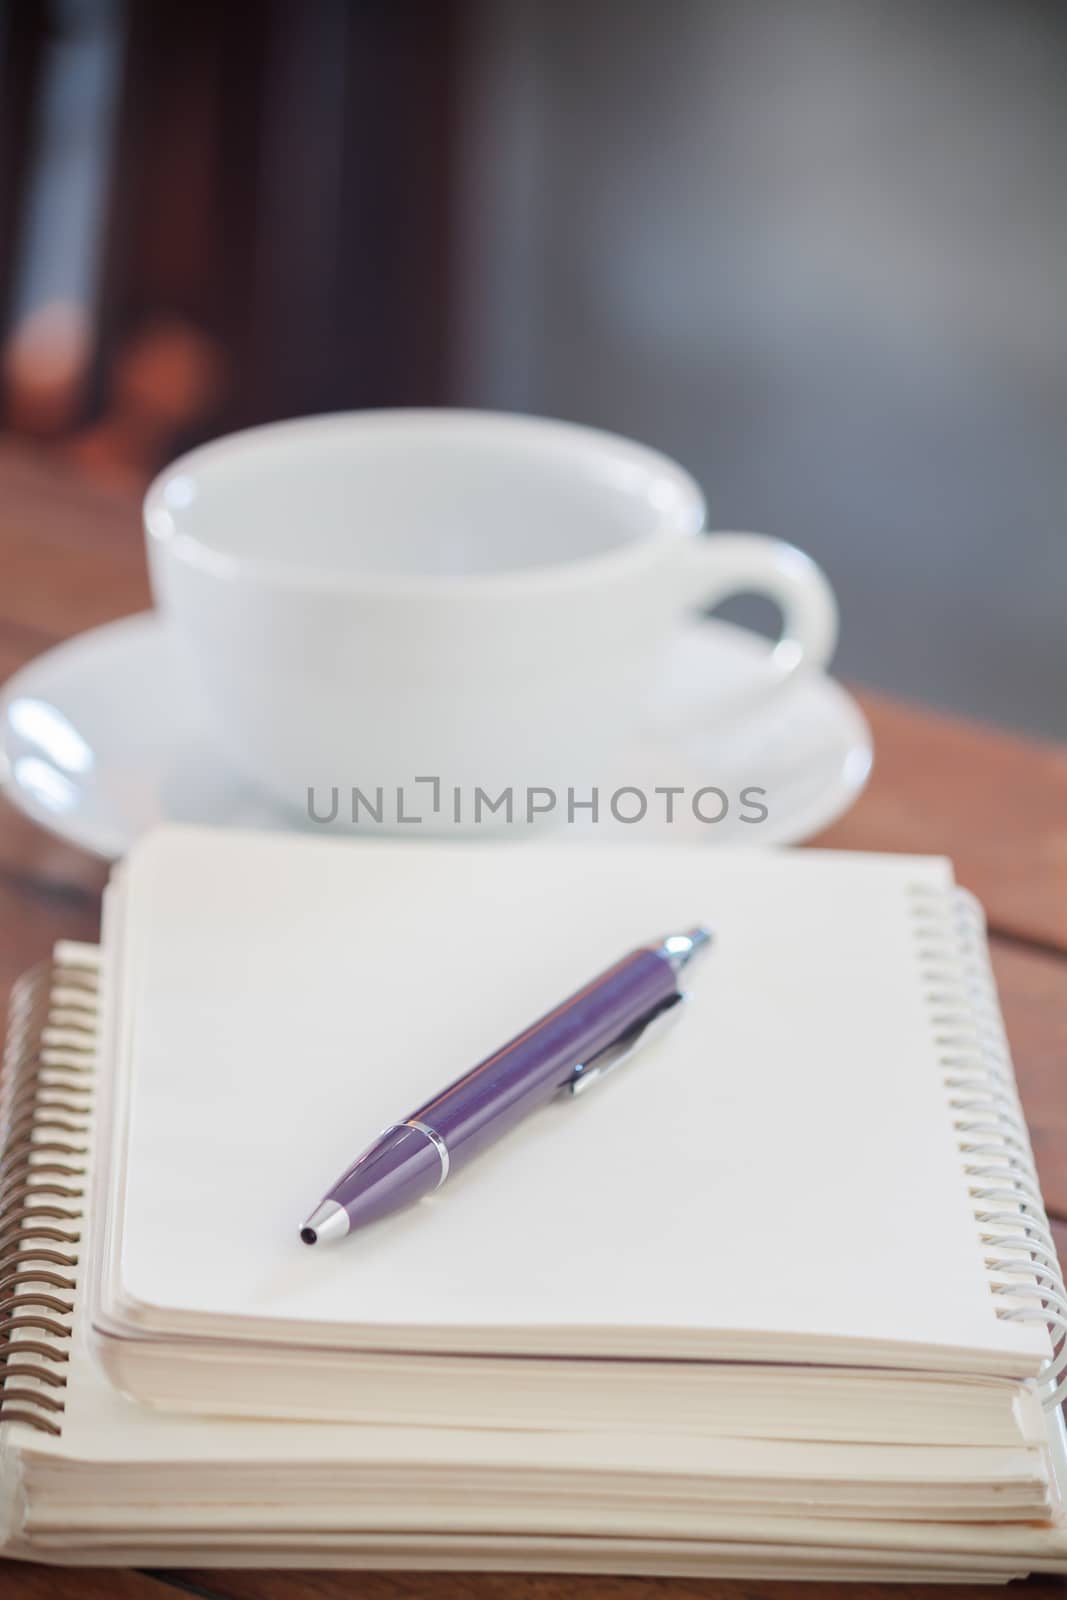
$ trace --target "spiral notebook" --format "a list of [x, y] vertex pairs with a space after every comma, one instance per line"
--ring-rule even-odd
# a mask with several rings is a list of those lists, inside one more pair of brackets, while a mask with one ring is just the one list
[[[1003, 1577], [1066, 1560], [1059, 1499], [1064, 1298], [989, 972], [981, 913], [941, 859], [531, 845], [357, 843], [171, 828], [138, 845], [109, 889], [101, 949], [68, 945], [14, 997], [4, 1100], [0, 1489], [11, 1549], [56, 1559], [282, 1561], [844, 1575]], [[636, 943], [700, 920], [717, 935], [682, 1024], [588, 1095], [549, 1106], [424, 1204], [327, 1252], [305, 1250], [296, 1226], [329, 1181], [375, 1133]]]

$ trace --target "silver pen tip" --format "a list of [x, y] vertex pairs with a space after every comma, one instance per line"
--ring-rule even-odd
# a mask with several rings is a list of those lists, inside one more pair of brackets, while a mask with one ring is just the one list
[[674, 971], [678, 972], [692, 961], [694, 957], [711, 943], [712, 937], [708, 930], [697, 925], [684, 933], [667, 936], [659, 947], [659, 951], [669, 962]]
[[321, 1203], [300, 1228], [300, 1236], [304, 1243], [310, 1245], [336, 1241], [348, 1234], [350, 1225], [347, 1211], [336, 1202], [327, 1200]]

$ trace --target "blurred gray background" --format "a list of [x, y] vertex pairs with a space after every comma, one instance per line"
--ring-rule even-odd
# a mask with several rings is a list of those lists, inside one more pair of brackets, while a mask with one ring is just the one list
[[462, 306], [456, 391], [469, 402], [556, 413], [636, 435], [678, 456], [707, 487], [713, 527], [757, 529], [793, 538], [826, 566], [843, 604], [839, 672], [925, 701], [1048, 734], [1067, 733], [1067, 7], [1027, 0], [572, 0], [567, 4], [490, 0], [477, 9], [463, 105]]
[[[199, 438], [280, 416], [369, 405], [461, 403], [554, 413], [642, 437], [680, 458], [707, 487], [713, 524], [794, 538], [825, 566], [843, 602], [840, 674], [930, 703], [1046, 734], [1067, 733], [1067, 3], [1048, 0], [284, 0], [0, 0], [0, 424], [54, 448], [81, 472], [137, 493], [165, 460]], [[740, 615], [766, 626], [774, 620], [744, 604]]]

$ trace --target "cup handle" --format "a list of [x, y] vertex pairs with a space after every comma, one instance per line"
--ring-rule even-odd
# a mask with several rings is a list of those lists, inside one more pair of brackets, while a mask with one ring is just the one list
[[790, 543], [762, 534], [731, 532], [689, 542], [686, 581], [690, 602], [704, 609], [718, 605], [734, 594], [755, 592], [769, 597], [782, 612], [782, 629], [771, 655], [776, 672], [769, 687], [777, 687], [802, 670], [824, 669], [832, 658], [838, 635], [838, 610], [834, 593], [824, 573], [808, 555]]

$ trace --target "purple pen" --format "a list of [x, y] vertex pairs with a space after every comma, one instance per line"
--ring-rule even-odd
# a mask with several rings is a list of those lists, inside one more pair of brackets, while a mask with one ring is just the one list
[[633, 951], [384, 1133], [345, 1171], [299, 1230], [306, 1244], [338, 1240], [355, 1229], [404, 1208], [439, 1188], [449, 1176], [562, 1089], [577, 1095], [649, 1040], [660, 1024], [677, 1015], [685, 995], [678, 987], [678, 974], [710, 940], [709, 932], [698, 927]]

